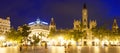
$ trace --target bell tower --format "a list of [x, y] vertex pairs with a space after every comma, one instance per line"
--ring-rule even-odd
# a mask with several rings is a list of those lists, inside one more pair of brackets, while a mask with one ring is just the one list
[[74, 28], [72, 29], [77, 30], [81, 30], [81, 28], [80, 24], [81, 24], [79, 20], [74, 20], [74, 24], [73, 22]]
[[83, 5], [82, 14], [82, 31], [86, 31], [88, 28], [88, 12], [86, 6], [86, 4]]
[[116, 19], [114, 19], [112, 29], [113, 32], [118, 32], [118, 28], [120, 27], [118, 27]]
[[54, 22], [54, 18], [51, 18], [51, 21], [49, 27], [50, 32], [52, 32], [56, 31], [56, 26]]

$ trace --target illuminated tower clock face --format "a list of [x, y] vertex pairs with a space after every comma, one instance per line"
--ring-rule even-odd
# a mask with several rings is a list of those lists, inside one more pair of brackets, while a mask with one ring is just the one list
[[87, 13], [84, 13], [84, 15], [87, 15]]

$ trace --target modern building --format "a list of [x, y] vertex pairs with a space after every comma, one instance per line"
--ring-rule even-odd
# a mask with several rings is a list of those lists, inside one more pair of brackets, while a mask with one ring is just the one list
[[0, 18], [0, 35], [3, 35], [10, 30], [10, 17], [6, 17], [6, 19]]

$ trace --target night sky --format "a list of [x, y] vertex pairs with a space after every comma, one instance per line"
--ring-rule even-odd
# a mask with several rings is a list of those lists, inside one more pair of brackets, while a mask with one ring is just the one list
[[56, 24], [58, 29], [65, 28], [73, 28], [73, 23], [74, 19], [76, 19], [80, 20], [82, 16], [81, 11], [84, 3], [86, 3], [86, 4], [88, 11], [88, 18], [91, 19], [96, 19], [98, 23], [98, 26], [104, 24], [110, 27], [112, 26], [113, 19], [116, 18], [119, 25], [120, 23], [120, 0], [0, 0], [0, 17], [4, 18], [8, 16], [12, 17], [11, 18], [11, 23], [12, 27], [18, 28], [16, 27], [18, 26], [29, 23], [30, 22], [34, 21], [39, 17], [40, 19], [49, 23], [52, 16], [53, 17], [54, 17]]

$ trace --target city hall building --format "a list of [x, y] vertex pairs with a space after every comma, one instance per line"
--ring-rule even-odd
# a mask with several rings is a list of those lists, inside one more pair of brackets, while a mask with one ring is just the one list
[[[64, 35], [68, 35], [69, 32], [78, 31], [85, 32], [84, 37], [82, 37], [78, 44], [80, 43], [80, 45], [90, 45], [88, 46], [95, 45], [99, 45], [99, 43], [102, 42], [103, 41], [101, 41], [97, 38], [96, 39], [95, 35], [93, 35], [92, 29], [96, 28], [97, 24], [97, 21], [94, 19], [92, 19], [88, 20], [88, 11], [86, 5], [87, 4], [84, 4], [82, 10], [82, 19], [80, 20], [76, 20], [74, 19], [73, 25], [73, 29], [59, 29], [61, 30], [57, 29], [56, 30], [56, 25], [53, 18], [51, 18], [51, 21], [49, 27], [49, 31], [52, 32], [52, 31], [58, 34], [54, 34], [59, 37], [59, 36]], [[117, 32], [119, 27], [118, 27], [116, 19], [114, 19], [112, 29], [113, 32]], [[101, 43], [102, 44], [105, 43], [103, 44], [107, 44], [108, 42], [108, 41], [106, 38], [103, 42], [103, 43]], [[57, 42], [61, 41], [64, 42], [65, 42], [62, 37], [60, 41], [58, 37], [58, 41]], [[56, 39], [54, 40], [53, 41], [52, 43], [55, 43]], [[74, 34], [73, 36], [75, 36]]]
[[82, 38], [82, 44], [86, 45], [90, 45], [91, 44], [93, 35], [92, 34], [90, 30], [91, 29], [96, 27], [97, 25], [96, 20], [90, 20], [90, 22], [88, 22], [88, 11], [86, 5], [87, 4], [84, 4], [82, 10], [82, 19], [80, 20], [75, 20], [74, 18], [73, 27], [74, 25], [73, 29], [69, 29], [65, 30], [66, 29], [58, 30], [56, 28], [56, 24], [55, 26], [54, 20], [52, 17], [51, 20], [49, 27], [49, 30], [52, 31], [66, 32], [67, 30], [67, 33], [71, 32], [75, 30], [83, 32], [86, 32], [86, 36], [85, 34], [86, 37]]
[[[83, 45], [87, 45], [91, 46], [92, 45], [99, 45], [100, 42], [98, 38], [95, 37], [95, 35], [93, 35], [92, 29], [96, 28], [97, 24], [97, 21], [94, 19], [90, 19], [89, 21], [88, 16], [88, 11], [86, 5], [87, 4], [84, 4], [82, 10], [82, 16], [81, 20], [78, 20], [74, 19], [73, 26], [73, 28], [71, 29], [56, 29], [56, 25], [54, 21], [54, 18], [51, 18], [51, 21], [49, 25], [47, 22], [42, 21], [39, 19], [36, 20], [36, 21], [28, 23], [28, 24], [30, 28], [31, 34], [30, 32], [29, 37], [32, 37], [34, 35], [39, 36], [42, 40], [43, 41], [48, 41], [48, 44], [54, 44], [54, 45], [58, 44], [63, 45], [66, 41], [63, 37], [59, 37], [61, 36], [65, 35], [63, 36], [69, 35], [70, 32], [79, 31], [81, 32], [85, 32], [84, 37], [80, 38], [80, 41], [79, 39], [78, 44]], [[120, 27], [118, 27], [116, 19], [114, 19], [112, 29], [113, 32], [117, 32], [117, 29]], [[49, 38], [48, 36], [55, 36], [53, 38]], [[108, 43], [108, 40], [107, 40], [102, 43], [106, 44], [107, 41]], [[72, 38], [72, 37], [70, 38], [71, 40], [69, 41], [73, 41]], [[43, 36], [44, 34], [44, 37], [41, 38], [41, 36]], [[75, 36], [74, 34], [73, 36]]]

